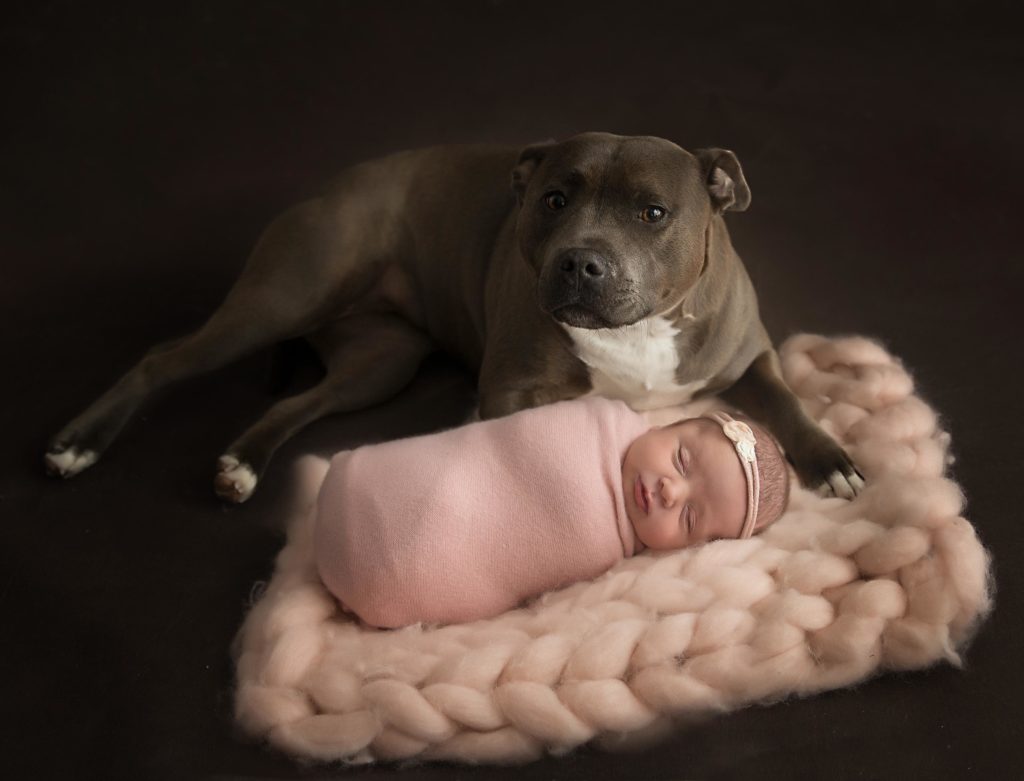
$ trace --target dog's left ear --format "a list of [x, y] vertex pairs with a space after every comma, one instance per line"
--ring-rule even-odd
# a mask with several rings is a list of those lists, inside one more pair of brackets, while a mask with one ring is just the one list
[[557, 143], [553, 140], [549, 140], [544, 142], [530, 145], [524, 148], [521, 153], [518, 161], [511, 174], [511, 182], [513, 191], [520, 206], [523, 202], [525, 191], [530, 179], [550, 149]]
[[703, 180], [711, 198], [713, 207], [716, 212], [733, 211], [745, 211], [749, 205], [751, 198], [750, 191], [738, 160], [732, 151], [718, 148], [697, 149], [695, 155], [700, 162]]

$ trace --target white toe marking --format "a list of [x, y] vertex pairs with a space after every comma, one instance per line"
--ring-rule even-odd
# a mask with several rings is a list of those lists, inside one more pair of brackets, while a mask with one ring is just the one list
[[257, 482], [257, 478], [251, 468], [245, 464], [241, 464], [240, 466], [232, 470], [228, 474], [234, 482], [242, 497], [247, 499], [253, 492]]
[[853, 474], [848, 477], [848, 480], [856, 493], [859, 494], [863, 490], [865, 486], [865, 482], [858, 474]]
[[850, 499], [854, 498], [856, 494], [855, 490], [848, 481], [845, 475], [837, 470], [830, 475], [828, 479], [828, 483], [832, 488], [836, 496], [846, 499]]
[[218, 471], [222, 472], [226, 472], [239, 466], [240, 462], [236, 456], [230, 454], [226, 454], [219, 457], [218, 462]]
[[73, 446], [58, 454], [50, 453], [46, 455], [47, 462], [59, 471], [62, 476], [69, 477], [76, 475], [93, 464], [98, 460], [99, 455], [96, 451], [86, 450], [79, 452], [77, 448]]
[[65, 472], [69, 469], [75, 458], [76, 450], [73, 448], [69, 448], [58, 454], [48, 453], [46, 456], [47, 462], [53, 466], [61, 472]]
[[250, 498], [257, 483], [257, 478], [250, 466], [244, 463], [240, 463], [236, 457], [229, 455], [225, 455], [220, 458], [218, 462], [221, 466], [234, 464], [233, 468], [220, 470], [231, 482], [236, 494], [235, 501], [243, 502]]

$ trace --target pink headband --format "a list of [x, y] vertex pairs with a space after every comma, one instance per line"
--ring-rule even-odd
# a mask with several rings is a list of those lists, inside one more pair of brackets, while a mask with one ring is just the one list
[[747, 492], [747, 513], [739, 537], [741, 539], [749, 538], [753, 533], [758, 510], [760, 487], [755, 449], [756, 439], [751, 429], [746, 423], [734, 419], [725, 412], [713, 412], [706, 416], [720, 424], [725, 435], [734, 445], [746, 478]]

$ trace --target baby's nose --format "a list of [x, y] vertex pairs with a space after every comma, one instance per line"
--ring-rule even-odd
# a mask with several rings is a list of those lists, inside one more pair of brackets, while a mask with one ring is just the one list
[[663, 504], [667, 507], [671, 507], [685, 498], [686, 488], [681, 479], [662, 478], [660, 482], [660, 492]]

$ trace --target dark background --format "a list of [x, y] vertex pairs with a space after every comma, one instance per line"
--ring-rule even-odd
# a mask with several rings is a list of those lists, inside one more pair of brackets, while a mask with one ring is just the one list
[[[1018, 778], [1024, 691], [1019, 519], [1022, 470], [1020, 197], [1024, 39], [1008, 3], [990, 5], [867, 3], [825, 12], [821, 3], [573, 4], [495, 1], [450, 3], [210, 2], [115, 8], [65, 1], [8, 6], [0, 36], [4, 62], [0, 222], [0, 354], [4, 360], [0, 477], [1, 762], [7, 777], [192, 778], [283, 778], [346, 775], [385, 778]], [[196, 328], [220, 301], [265, 222], [348, 164], [393, 150], [442, 142], [498, 141], [521, 144], [591, 129], [662, 135], [690, 148], [719, 145], [737, 152], [753, 192], [752, 208], [729, 218], [732, 237], [759, 289], [766, 323], [777, 340], [797, 330], [872, 335], [903, 359], [950, 430], [970, 517], [994, 555], [999, 589], [996, 610], [967, 655], [967, 667], [885, 676], [853, 689], [742, 711], [683, 731], [664, 745], [625, 757], [587, 749], [513, 770], [436, 765], [350, 769], [305, 766], [238, 737], [231, 724], [232, 671], [228, 651], [255, 582], [270, 574], [290, 463], [301, 452], [411, 434], [459, 422], [473, 403], [472, 381], [447, 358], [432, 359], [408, 391], [381, 407], [320, 422], [285, 446], [249, 504], [225, 508], [211, 493], [215, 458], [269, 403], [266, 353], [176, 388], [150, 403], [98, 465], [68, 483], [44, 478], [41, 459], [46, 441], [155, 343]]]

